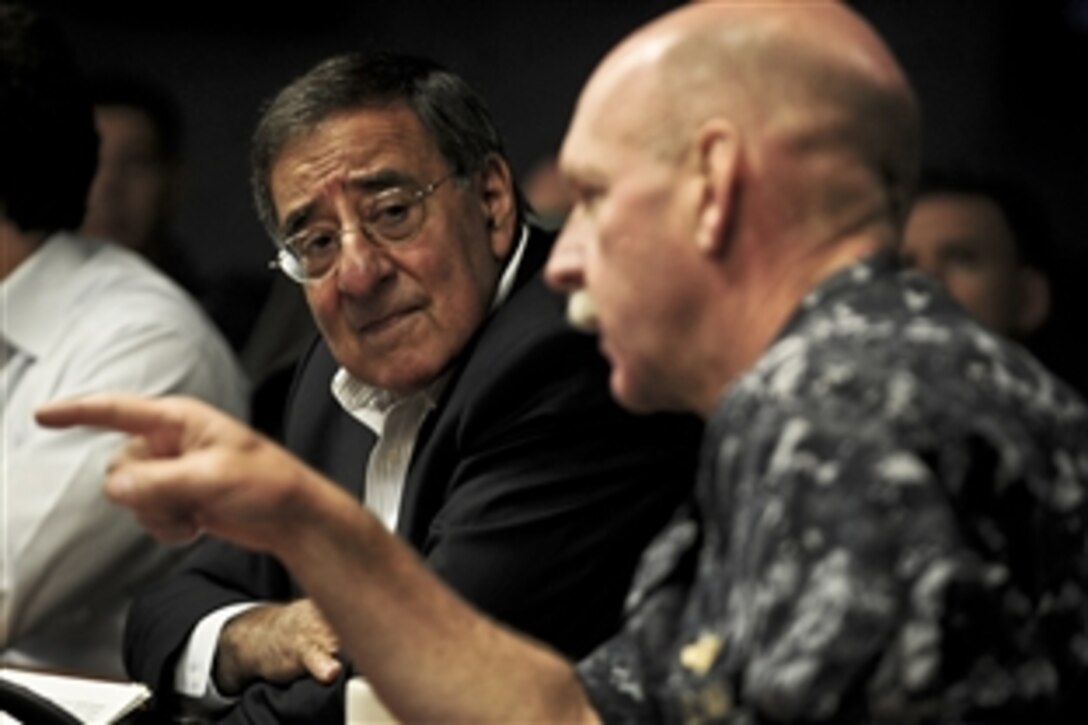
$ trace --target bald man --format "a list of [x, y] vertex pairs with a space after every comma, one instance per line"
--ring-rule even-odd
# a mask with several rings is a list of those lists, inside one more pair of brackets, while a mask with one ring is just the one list
[[128, 430], [144, 442], [118, 461], [106, 490], [165, 538], [184, 538], [202, 529], [281, 556], [320, 606], [383, 702], [403, 721], [480, 720], [502, 722], [1018, 721], [1029, 715], [1056, 722], [1084, 709], [1087, 649], [1084, 597], [1088, 410], [1036, 363], [968, 319], [933, 280], [898, 268], [895, 249], [915, 173], [918, 121], [910, 86], [879, 37], [843, 4], [689, 4], [640, 29], [605, 58], [583, 91], [561, 153], [561, 168], [575, 191], [575, 205], [547, 270], [551, 284], [572, 293], [572, 318], [596, 331], [612, 365], [611, 392], [631, 410], [696, 410], [708, 420], [696, 513], [665, 530], [647, 552], [631, 593], [626, 629], [577, 666], [488, 622], [435, 582], [409, 552], [318, 475], [239, 425], [192, 402], [111, 398], [65, 403], [41, 412], [49, 425], [88, 423]]

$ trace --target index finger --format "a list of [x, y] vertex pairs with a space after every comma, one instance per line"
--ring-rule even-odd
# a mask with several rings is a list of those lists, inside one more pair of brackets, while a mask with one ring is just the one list
[[45, 427], [60, 428], [76, 426], [91, 426], [111, 429], [132, 434], [143, 434], [168, 423], [169, 418], [161, 402], [151, 398], [125, 393], [107, 393], [50, 402], [40, 407], [35, 412], [36, 421]]

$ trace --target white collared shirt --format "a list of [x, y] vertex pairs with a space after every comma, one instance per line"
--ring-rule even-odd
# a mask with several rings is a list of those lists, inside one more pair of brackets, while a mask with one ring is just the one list
[[364, 502], [390, 531], [396, 531], [401, 499], [409, 465], [417, 436], [427, 415], [435, 406], [448, 378], [445, 374], [424, 390], [408, 397], [400, 398], [362, 383], [341, 368], [333, 378], [331, 392], [346, 412], [373, 431], [377, 439], [369, 457], [366, 472]]
[[197, 396], [243, 419], [247, 410], [247, 386], [226, 343], [183, 291], [131, 251], [61, 233], [48, 238], [0, 284], [0, 334], [5, 350], [0, 377], [0, 661], [115, 677], [124, 675], [121, 659], [121, 631], [131, 592], [170, 569], [184, 551], [157, 544], [129, 513], [109, 503], [101, 492], [106, 466], [123, 442], [123, 435], [87, 427], [50, 431], [35, 424], [34, 409], [53, 399], [116, 389], [146, 395], [185, 394]]
[[[445, 374], [421, 392], [401, 399], [387, 391], [363, 383], [354, 378], [343, 368], [339, 368], [331, 384], [332, 393], [345, 411], [372, 431], [378, 439], [368, 462], [366, 480], [365, 503], [391, 531], [395, 531], [403, 489], [417, 435], [429, 411], [434, 408], [448, 378]], [[490, 308], [492, 312], [509, 297], [524, 250], [528, 234], [527, 226], [523, 228], [513, 254], [500, 279]]]
[[[341, 366], [330, 383], [332, 394], [345, 411], [376, 434], [377, 440], [367, 461], [364, 502], [390, 531], [395, 531], [407, 473], [418, 434], [428, 413], [433, 409], [448, 379], [448, 375], [443, 375], [424, 390], [403, 398], [355, 379]], [[211, 675], [216, 648], [222, 627], [233, 617], [260, 603], [253, 602], [233, 605], [213, 612], [200, 621], [187, 642], [175, 671], [175, 688], [181, 694], [198, 699], [209, 708], [221, 707], [233, 702], [217, 692]], [[501, 276], [490, 308], [493, 312], [510, 296], [527, 243], [529, 229], [523, 225], [515, 249]]]

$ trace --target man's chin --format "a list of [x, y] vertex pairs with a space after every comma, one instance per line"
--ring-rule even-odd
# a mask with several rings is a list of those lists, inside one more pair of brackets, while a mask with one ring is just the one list
[[612, 397], [623, 409], [636, 414], [678, 413], [691, 413], [691, 408], [673, 394], [674, 392], [665, 385], [661, 377], [652, 373], [641, 375], [623, 366], [613, 363], [609, 384]]
[[613, 399], [623, 408], [634, 413], [644, 414], [656, 412], [657, 408], [650, 402], [630, 376], [625, 374], [622, 367], [613, 362], [610, 380], [610, 389]]
[[353, 378], [365, 384], [391, 392], [400, 397], [405, 397], [425, 389], [443, 373], [442, 366], [419, 360], [406, 359], [389, 355], [384, 362], [388, 363], [379, 367], [343, 365]]

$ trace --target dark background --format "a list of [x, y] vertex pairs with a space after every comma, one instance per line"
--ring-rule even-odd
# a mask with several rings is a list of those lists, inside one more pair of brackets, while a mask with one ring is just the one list
[[[247, 141], [263, 100], [325, 56], [369, 44], [428, 55], [458, 71], [487, 98], [506, 138], [516, 174], [525, 174], [534, 161], [558, 147], [581, 84], [607, 49], [636, 26], [681, 3], [656, 0], [509, 0], [505, 2], [442, 0], [357, 1], [297, 0], [286, 4], [196, 0], [188, 2], [135, 3], [112, 0], [24, 0], [65, 23], [86, 70], [136, 70], [173, 88], [185, 109], [193, 185], [178, 226], [205, 276], [262, 275], [271, 249], [254, 217], [247, 187]], [[1055, 227], [1061, 274], [1059, 346], [1069, 362], [1060, 363], [1079, 370], [1084, 356], [1080, 320], [1083, 261], [1088, 244], [1088, 113], [1088, 0], [1035, 0], [1029, 3], [994, 0], [856, 0], [850, 3], [884, 35], [915, 84], [925, 115], [925, 161], [968, 165], [1012, 175], [1031, 183], [1045, 201]]]

